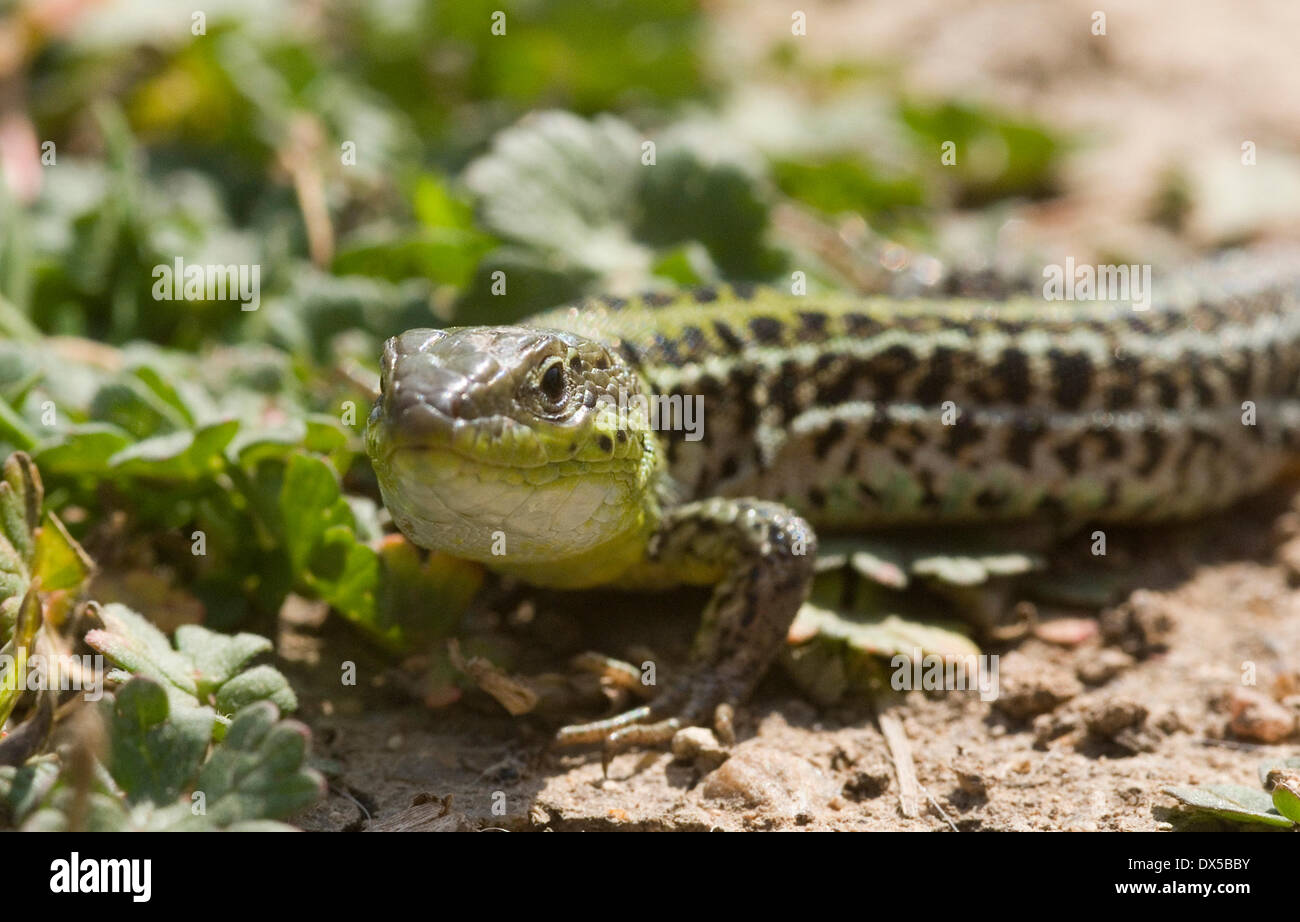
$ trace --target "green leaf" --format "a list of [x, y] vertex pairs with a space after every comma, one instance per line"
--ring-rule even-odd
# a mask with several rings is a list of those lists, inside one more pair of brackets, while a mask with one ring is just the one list
[[112, 425], [131, 434], [135, 439], [143, 439], [188, 428], [188, 423], [184, 415], [148, 387], [146, 383], [133, 376], [123, 375], [102, 385], [95, 395], [90, 407], [90, 414], [95, 421]]
[[102, 702], [111, 737], [110, 770], [114, 779], [126, 793], [128, 803], [136, 804], [147, 801], [162, 805], [175, 801], [196, 775], [212, 735], [215, 716], [209, 707], [171, 709], [166, 689], [146, 678], [134, 678], [113, 695], [106, 695]]
[[978, 655], [979, 647], [969, 638], [953, 627], [901, 617], [896, 614], [881, 614], [865, 618], [808, 602], [801, 608], [791, 629], [792, 636], [806, 637], [817, 636], [845, 641], [854, 649], [874, 656], [887, 657], [901, 654], [911, 657], [918, 649], [923, 656], [933, 654], [947, 659]]
[[296, 711], [298, 701], [286, 677], [272, 666], [262, 665], [252, 668], [232, 678], [221, 686], [216, 696], [216, 707], [221, 714], [232, 714], [253, 703], [264, 700], [272, 702], [284, 712]]
[[335, 417], [313, 414], [300, 417], [292, 417], [276, 428], [242, 428], [227, 448], [227, 456], [249, 470], [265, 459], [278, 459], [287, 462], [290, 456], [301, 450], [332, 457], [347, 449], [349, 435]]
[[608, 115], [588, 121], [563, 111], [534, 112], [495, 138], [490, 152], [470, 165], [463, 179], [477, 198], [482, 222], [498, 235], [552, 255], [559, 264], [601, 275], [636, 273], [644, 275], [651, 262], [649, 250], [633, 240], [627, 221], [635, 210], [640, 176], [640, 136], [629, 124]]
[[1295, 823], [1300, 823], [1300, 782], [1294, 778], [1281, 780], [1274, 786], [1271, 797], [1274, 808], [1283, 816]]
[[30, 450], [38, 443], [36, 434], [16, 410], [4, 399], [0, 397], [0, 443], [7, 443], [19, 450]]
[[273, 667], [264, 664], [240, 673], [251, 659], [274, 649], [270, 639], [249, 633], [227, 636], [197, 625], [184, 625], [176, 630], [174, 650], [164, 634], [146, 619], [124, 606], [111, 603], [100, 611], [106, 629], [88, 632], [86, 642], [126, 670], [109, 673], [110, 680], [119, 681], [133, 674], [158, 680], [169, 695], [173, 709], [215, 703], [220, 714], [230, 714], [246, 703], [264, 698], [272, 700], [285, 711], [295, 710], [298, 703], [286, 679]]
[[42, 526], [37, 533], [32, 569], [34, 577], [40, 580], [41, 589], [46, 591], [65, 590], [74, 592], [80, 590], [94, 569], [94, 563], [80, 545], [72, 538], [59, 518], [52, 513], [46, 512]]
[[118, 452], [109, 459], [109, 465], [118, 475], [172, 481], [195, 481], [211, 477], [225, 466], [224, 451], [241, 425], [235, 419], [204, 425], [194, 430], [183, 431], [144, 440]]
[[[174, 412], [182, 425], [189, 428], [196, 424], [196, 408], [192, 407], [179, 388], [173, 385], [169, 379], [175, 377], [175, 368], [167, 375], [151, 365], [141, 364], [131, 369], [131, 373], [143, 383], [157, 398]], [[171, 365], [181, 364], [173, 361]]]
[[945, 168], [944, 176], [952, 176], [959, 185], [957, 201], [965, 205], [975, 205], [1014, 195], [1042, 195], [1051, 191], [1054, 185], [1054, 172], [1062, 145], [1055, 136], [1038, 124], [1011, 118], [990, 110], [954, 103], [936, 105], [904, 104], [900, 112], [903, 122], [916, 134], [920, 147], [928, 153], [947, 141], [953, 142], [960, 153], [955, 164]]
[[883, 171], [857, 157], [837, 157], [814, 162], [806, 159], [777, 161], [773, 168], [776, 181], [786, 194], [828, 215], [834, 216], [844, 213], [858, 213], [872, 221], [894, 221], [925, 204], [924, 184], [918, 177]]
[[325, 789], [324, 777], [303, 765], [310, 735], [306, 727], [295, 721], [279, 721], [279, 712], [274, 704], [263, 700], [241, 710], [234, 717], [224, 738], [200, 773], [197, 789], [205, 794], [207, 820], [222, 826], [254, 819], [281, 819], [301, 810], [322, 795]]
[[1195, 811], [1236, 822], [1265, 825], [1275, 827], [1288, 828], [1293, 825], [1291, 820], [1275, 811], [1271, 796], [1259, 789], [1238, 785], [1225, 784], [1193, 787], [1167, 787], [1164, 791]]
[[363, 275], [398, 282], [410, 278], [421, 278], [462, 289], [469, 283], [480, 260], [496, 243], [493, 239], [481, 233], [445, 228], [438, 228], [394, 237], [390, 231], [355, 235], [344, 242], [333, 263], [333, 271], [340, 275]]
[[636, 195], [637, 218], [633, 232], [635, 239], [659, 248], [695, 241], [702, 243], [721, 272], [729, 278], [756, 279], [768, 277], [781, 269], [781, 260], [764, 245], [769, 213], [768, 196], [758, 178], [739, 164], [711, 161], [704, 155], [688, 148], [666, 146], [659, 151], [657, 164], [652, 168], [639, 167]]
[[283, 527], [283, 536], [294, 574], [305, 572], [308, 559], [328, 528], [338, 524], [351, 524], [351, 512], [342, 496], [337, 474], [323, 459], [298, 452], [290, 458], [285, 473], [279, 499], [279, 511]]
[[59, 765], [56, 757], [48, 755], [32, 758], [21, 766], [0, 766], [0, 820], [5, 820], [0, 825], [19, 825], [45, 800], [59, 778]]
[[566, 111], [534, 112], [496, 137], [490, 152], [472, 163], [465, 172], [465, 184], [476, 194], [483, 222], [497, 235], [545, 255], [551, 265], [574, 275], [603, 278], [604, 286], [624, 290], [646, 286], [655, 265], [671, 275], [682, 275], [687, 268], [680, 260], [659, 260], [655, 251], [676, 249], [694, 240], [705, 246], [710, 263], [732, 278], [764, 278], [781, 269], [781, 261], [764, 245], [770, 204], [765, 186], [741, 164], [715, 161], [687, 146], [686, 140], [665, 140], [657, 150], [654, 165], [643, 164], [642, 134], [624, 121], [607, 115], [586, 121]]
[[308, 582], [320, 596], [340, 611], [357, 620], [368, 621], [373, 617], [379, 574], [378, 554], [372, 548], [360, 541], [351, 527], [339, 525], [327, 529], [311, 556]]
[[[28, 575], [28, 569], [35, 547], [34, 533], [38, 524], [43, 497], [43, 488], [38, 469], [25, 453], [15, 452], [5, 461], [0, 489], [0, 601], [9, 596], [25, 592]], [[6, 575], [22, 578], [17, 585], [3, 580]]]
[[416, 217], [423, 226], [434, 228], [453, 228], [463, 230], [473, 230], [473, 211], [469, 204], [453, 195], [443, 177], [424, 172], [417, 178], [412, 195], [412, 204]]
[[484, 570], [481, 565], [440, 552], [424, 553], [399, 534], [385, 537], [380, 543], [378, 551], [382, 570], [374, 625], [362, 625], [388, 646], [401, 649], [416, 645], [431, 646], [455, 633], [465, 612], [484, 582]]
[[34, 452], [34, 458], [39, 467], [48, 473], [69, 476], [92, 474], [98, 476], [107, 476], [109, 469], [109, 458], [131, 444], [131, 438], [125, 431], [114, 425], [106, 423], [86, 423], [68, 427], [60, 436], [41, 443]]
[[18, 678], [24, 673], [35, 637], [42, 624], [42, 611], [36, 593], [29, 591], [23, 597], [18, 607], [10, 644], [10, 661], [7, 668], [0, 675], [0, 728], [7, 721], [19, 698], [26, 689]]
[[257, 656], [271, 651], [274, 647], [270, 640], [259, 635], [244, 632], [230, 637], [197, 625], [182, 625], [175, 631], [174, 640], [177, 652], [189, 660], [197, 676], [198, 697], [203, 698], [235, 677], [248, 661]]
[[147, 677], [172, 686], [197, 702], [198, 688], [196, 670], [188, 658], [173, 650], [164, 633], [146, 619], [120, 603], [111, 603], [100, 608], [100, 615], [106, 627], [87, 632], [86, 641], [90, 646], [133, 674]]

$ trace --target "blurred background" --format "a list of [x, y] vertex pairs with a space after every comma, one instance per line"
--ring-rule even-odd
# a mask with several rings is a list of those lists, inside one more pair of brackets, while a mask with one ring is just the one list
[[[262, 2], [144, 0], [24, 0], [7, 3], [0, 25], [0, 156], [5, 194], [0, 225], [0, 285], [8, 321], [118, 343], [140, 338], [193, 350], [209, 338], [251, 338], [329, 359], [335, 335], [351, 329], [382, 336], [415, 323], [506, 321], [593, 290], [622, 291], [732, 279], [775, 281], [803, 268], [815, 287], [873, 290], [924, 251], [960, 267], [1012, 272], [1049, 258], [1168, 263], [1202, 250], [1300, 231], [1300, 73], [1289, 38], [1300, 34], [1300, 6], [1287, 0], [1113, 3], [1101, 16], [1086, 2], [812, 2], [629, 0]], [[150, 299], [151, 268], [180, 256], [190, 263], [259, 263], [265, 308], [242, 315], [225, 304], [160, 304]], [[506, 296], [489, 294], [492, 271], [508, 275]], [[643, 142], [655, 142], [655, 169], [642, 164]], [[954, 141], [955, 164], [940, 162], [943, 142]], [[1255, 165], [1242, 164], [1244, 143], [1254, 144]]]
[[[0, 18], [0, 446], [34, 453], [56, 507], [118, 585], [98, 590], [169, 618], [235, 624], [249, 606], [275, 611], [290, 589], [310, 593], [372, 628], [386, 603], [372, 547], [383, 530], [360, 441], [381, 339], [412, 326], [506, 322], [579, 296], [742, 280], [785, 285], [802, 270], [812, 291], [961, 290], [991, 279], [1038, 280], [1045, 261], [1173, 264], [1217, 248], [1300, 235], [1300, 5], [1291, 0], [1115, 2], [1004, 0], [779, 3], [768, 0], [371, 0], [210, 0], [7, 0]], [[261, 308], [245, 312], [229, 300], [155, 301], [153, 268], [184, 262], [260, 266]], [[344, 503], [332, 520], [305, 525], [261, 510], [298, 508], [283, 467], [293, 451], [327, 459], [345, 486], [315, 504]], [[211, 537], [208, 556], [196, 560], [184, 536], [199, 526]]]

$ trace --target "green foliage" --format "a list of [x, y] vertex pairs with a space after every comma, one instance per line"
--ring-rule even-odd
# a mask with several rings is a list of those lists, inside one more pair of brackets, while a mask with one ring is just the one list
[[845, 155], [819, 161], [783, 159], [773, 164], [774, 178], [784, 193], [828, 215], [859, 213], [874, 223], [889, 226], [899, 222], [925, 204], [925, 185], [918, 177], [906, 175], [891, 175], [860, 160]]
[[[0, 491], [0, 609], [4, 634], [0, 647], [11, 659], [0, 679], [0, 730], [8, 725], [28, 685], [19, 680], [43, 630], [45, 651], [64, 648], [70, 639], [59, 634], [88, 615], [104, 625], [88, 632], [83, 641], [119, 667], [102, 678], [121, 687], [99, 699], [98, 709], [82, 701], [80, 752], [43, 753], [53, 720], [57, 688], [40, 688], [25, 718], [0, 735], [0, 824], [33, 829], [218, 829], [285, 818], [316, 800], [324, 785], [318, 773], [303, 767], [308, 739], [306, 728], [278, 717], [297, 708], [297, 699], [284, 676], [271, 665], [247, 666], [253, 658], [271, 651], [271, 641], [253, 634], [224, 635], [195, 624], [179, 627], [172, 642], [149, 621], [121, 604], [90, 605], [70, 619], [69, 604], [81, 591], [94, 565], [53, 513], [42, 512], [43, 486], [37, 468], [26, 455], [16, 453], [6, 461]], [[102, 765], [84, 736], [96, 718], [108, 737], [107, 761]], [[190, 465], [149, 471], [160, 478], [202, 476]], [[162, 451], [150, 460], [164, 464], [172, 456]]]
[[[491, 294], [491, 278], [478, 277], [458, 306], [457, 315], [505, 322], [588, 290], [630, 290], [680, 278], [684, 267], [672, 259], [680, 246], [693, 243], [699, 246], [691, 271], [702, 281], [722, 278], [767, 279], [783, 268], [783, 258], [765, 244], [772, 194], [764, 182], [739, 164], [709, 161], [689, 147], [669, 140], [649, 151], [632, 125], [608, 115], [587, 121], [562, 111], [536, 112], [497, 137], [490, 152], [468, 166], [464, 180], [475, 196], [482, 222], [513, 247], [488, 252], [482, 268], [503, 271], [509, 283], [504, 294]], [[656, 280], [657, 266], [666, 273]]]
[[957, 184], [956, 204], [967, 206], [983, 205], [1001, 198], [1017, 196], [1043, 197], [1055, 188], [1054, 169], [1060, 153], [1060, 142], [1041, 125], [955, 102], [938, 104], [904, 104], [900, 111], [902, 120], [915, 133], [918, 144], [928, 158], [937, 162], [944, 142], [953, 142], [957, 159], [948, 169], [955, 172]]
[[245, 632], [233, 636], [223, 635], [198, 625], [183, 625], [175, 631], [175, 649], [164, 634], [145, 618], [122, 605], [112, 602], [98, 612], [105, 628], [89, 631], [86, 642], [120, 668], [108, 677], [124, 681], [133, 675], [150, 678], [168, 695], [174, 707], [204, 710], [211, 724], [214, 718], [208, 706], [216, 706], [216, 720], [224, 724], [237, 709], [258, 700], [271, 700], [283, 711], [297, 710], [297, 699], [284, 676], [272, 667], [260, 666], [244, 671], [245, 665], [252, 659], [273, 649], [269, 639]]
[[95, 761], [89, 780], [80, 788], [60, 770], [54, 756], [36, 757], [20, 767], [0, 766], [0, 822], [30, 830], [61, 831], [77, 826], [94, 831], [187, 831], [291, 828], [273, 821], [290, 817], [321, 797], [326, 785], [319, 772], [304, 766], [309, 735], [303, 724], [279, 719], [279, 710], [268, 700], [239, 709], [222, 740], [214, 743], [212, 711], [206, 708], [177, 708], [161, 685], [145, 678], [135, 678], [101, 700], [99, 710], [112, 742], [105, 765]]
[[44, 490], [39, 472], [28, 456], [17, 452], [5, 461], [0, 486], [0, 650], [12, 659], [0, 676], [0, 729], [6, 724], [24, 689], [18, 678], [23, 673], [43, 622], [63, 616], [62, 606], [47, 607], [41, 592], [76, 594], [92, 573], [93, 564], [54, 514], [42, 511]]

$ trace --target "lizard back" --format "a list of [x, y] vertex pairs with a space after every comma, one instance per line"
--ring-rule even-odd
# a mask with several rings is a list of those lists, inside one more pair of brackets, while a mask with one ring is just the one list
[[785, 502], [822, 528], [843, 529], [1052, 516], [1119, 522], [1182, 518], [1218, 509], [1270, 485], [1295, 456], [1300, 435], [1300, 263], [1287, 257], [1233, 254], [1158, 280], [1149, 310], [1127, 302], [1055, 301], [1023, 295], [1000, 301], [978, 299], [796, 296], [739, 286], [633, 299], [596, 298], [533, 318], [534, 326], [571, 330], [610, 344], [641, 374], [651, 393], [702, 407], [701, 438], [675, 426], [661, 432], [669, 472], [682, 499], [749, 496]]

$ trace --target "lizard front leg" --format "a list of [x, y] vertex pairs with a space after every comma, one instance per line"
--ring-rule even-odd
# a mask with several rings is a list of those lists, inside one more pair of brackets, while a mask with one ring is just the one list
[[604, 742], [607, 754], [625, 745], [663, 743], [684, 726], [711, 722], [719, 705], [731, 705], [747, 698], [783, 645], [790, 625], [807, 596], [813, 577], [817, 541], [811, 526], [786, 506], [771, 502], [714, 498], [667, 509], [646, 550], [645, 569], [679, 580], [695, 581], [703, 573], [720, 574], [693, 645], [687, 669], [668, 684], [654, 702], [605, 720], [566, 727], [556, 734], [560, 745]]

